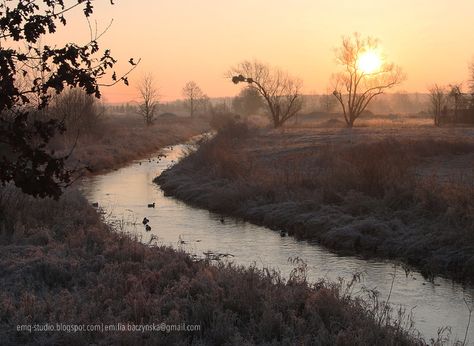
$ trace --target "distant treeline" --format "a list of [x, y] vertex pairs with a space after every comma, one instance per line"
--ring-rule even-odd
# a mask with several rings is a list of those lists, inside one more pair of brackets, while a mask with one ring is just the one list
[[[375, 98], [366, 109], [375, 114], [385, 115], [392, 114], [425, 114], [429, 112], [430, 103], [429, 94], [425, 93], [387, 93]], [[329, 113], [336, 113], [340, 112], [340, 107], [335, 98], [332, 94], [315, 94], [313, 95], [303, 95], [303, 106], [302, 113], [322, 112]], [[174, 101], [161, 103], [159, 109], [159, 113], [173, 113], [179, 116], [188, 114], [183, 100], [176, 100]], [[235, 97], [221, 97], [219, 98], [210, 98], [209, 101], [211, 107], [225, 108], [228, 112], [239, 113], [235, 106]], [[108, 109], [114, 112], [121, 113], [132, 113], [137, 111], [137, 104], [133, 103], [126, 103], [118, 104], [107, 104]], [[263, 113], [266, 109], [262, 108], [259, 112]]]

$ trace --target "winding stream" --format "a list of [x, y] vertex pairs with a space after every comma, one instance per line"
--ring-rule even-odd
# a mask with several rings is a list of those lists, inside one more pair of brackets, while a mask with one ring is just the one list
[[[97, 202], [107, 215], [108, 219], [122, 227], [141, 236], [143, 242], [148, 243], [153, 236], [158, 243], [184, 249], [190, 253], [200, 257], [206, 252], [232, 254], [228, 258], [237, 264], [248, 265], [255, 264], [259, 267], [277, 268], [286, 278], [295, 265], [288, 262], [289, 257], [300, 257], [308, 264], [310, 281], [320, 278], [335, 280], [341, 277], [349, 281], [354, 273], [363, 272], [361, 284], [368, 288], [376, 288], [380, 293], [383, 300], [387, 299], [391, 287], [393, 274], [395, 278], [390, 302], [395, 305], [401, 305], [414, 314], [415, 326], [427, 340], [436, 337], [440, 326], [448, 326], [452, 328], [451, 339], [464, 340], [469, 313], [465, 301], [470, 302], [474, 301], [474, 287], [466, 288], [449, 280], [437, 278], [432, 283], [427, 281], [418, 273], [412, 272], [407, 275], [401, 267], [394, 269], [394, 264], [377, 260], [364, 260], [354, 257], [341, 257], [317, 245], [287, 237], [282, 238], [279, 234], [266, 228], [228, 218], [189, 206], [170, 197], [165, 197], [159, 187], [151, 181], [168, 167], [178, 160], [186, 145], [178, 145], [162, 150], [166, 157], [159, 159], [154, 155], [151, 160], [136, 161], [118, 170], [86, 178], [81, 184], [80, 188], [90, 202]], [[468, 345], [474, 345], [474, 325], [470, 325], [468, 336]], [[145, 216], [150, 220], [151, 231], [146, 233], [142, 221]], [[156, 208], [148, 208], [147, 204], [156, 202]]]

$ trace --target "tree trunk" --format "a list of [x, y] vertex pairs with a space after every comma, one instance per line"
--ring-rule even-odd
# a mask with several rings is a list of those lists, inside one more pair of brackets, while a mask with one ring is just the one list
[[348, 121], [345, 122], [347, 122], [347, 126], [350, 128], [352, 128], [354, 125], [354, 123], [356, 119], [356, 117], [355, 117], [351, 114], [349, 114]]
[[275, 111], [271, 109], [272, 115], [271, 113], [272, 117], [273, 123], [274, 128], [278, 128], [282, 125], [279, 119], [279, 115], [278, 114], [277, 115]]

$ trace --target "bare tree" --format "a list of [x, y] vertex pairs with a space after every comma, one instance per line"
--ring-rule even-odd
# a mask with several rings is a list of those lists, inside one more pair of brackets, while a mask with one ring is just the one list
[[300, 80], [289, 76], [286, 72], [276, 68], [272, 68], [267, 64], [255, 60], [253, 61], [244, 61], [229, 70], [228, 76], [232, 78], [232, 80], [236, 85], [240, 82], [246, 82], [260, 94], [264, 99], [267, 105], [273, 124], [275, 128], [281, 127], [287, 120], [295, 116], [302, 108], [302, 99], [300, 91], [302, 84]]
[[458, 83], [454, 84], [450, 84], [449, 86], [450, 90], [448, 95], [447, 96], [449, 101], [451, 101], [450, 104], [454, 105], [454, 123], [457, 123], [458, 121], [460, 105], [462, 102], [463, 98], [462, 87], [462, 83]]
[[429, 90], [430, 102], [430, 111], [432, 114], [435, 126], [440, 126], [441, 122], [441, 116], [447, 112], [448, 95], [446, 89], [447, 88], [442, 87], [435, 83]]
[[352, 37], [343, 37], [341, 47], [336, 50], [336, 61], [342, 67], [342, 71], [333, 76], [334, 88], [333, 94], [342, 106], [345, 120], [349, 127], [353, 126], [355, 121], [361, 114], [376, 96], [382, 94], [385, 90], [393, 87], [401, 83], [405, 78], [400, 68], [392, 63], [385, 63], [377, 53], [378, 47], [378, 40], [368, 37], [363, 39], [358, 33], [354, 33]]
[[196, 114], [197, 110], [203, 106], [208, 98], [201, 89], [194, 81], [191, 81], [186, 84], [182, 90], [183, 97], [185, 98], [185, 107], [190, 111], [190, 117], [192, 117]]
[[59, 120], [65, 124], [66, 128], [66, 134], [71, 137], [96, 133], [100, 126], [102, 118], [105, 112], [105, 107], [96, 98], [79, 88], [65, 89], [62, 93], [53, 97], [53, 101], [49, 110], [50, 116]]
[[138, 86], [138, 90], [140, 94], [141, 100], [138, 109], [139, 114], [144, 118], [146, 125], [150, 125], [153, 123], [154, 117], [159, 105], [159, 96], [157, 88], [156, 89], [154, 78], [152, 74], [148, 74], [143, 76]]

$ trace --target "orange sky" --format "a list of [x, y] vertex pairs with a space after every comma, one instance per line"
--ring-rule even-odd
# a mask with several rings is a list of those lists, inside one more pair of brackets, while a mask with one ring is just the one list
[[[120, 60], [122, 67], [127, 67], [126, 61], [131, 57], [142, 57], [142, 62], [130, 78], [130, 87], [118, 86], [102, 90], [107, 102], [125, 102], [137, 99], [136, 80], [145, 73], [153, 72], [164, 101], [181, 98], [181, 89], [188, 80], [195, 80], [210, 97], [234, 96], [240, 89], [224, 78], [225, 73], [231, 65], [245, 59], [258, 59], [280, 67], [303, 80], [305, 93], [323, 93], [332, 73], [337, 70], [334, 59], [334, 50], [341, 41], [341, 36], [355, 32], [380, 38], [387, 59], [400, 65], [408, 77], [398, 90], [425, 92], [428, 86], [435, 82], [443, 84], [467, 80], [468, 76], [467, 65], [474, 55], [474, 0], [337, 0], [240, 0], [236, 1], [210, 0], [116, 0], [112, 7], [109, 0], [100, 0], [96, 5], [95, 19], [100, 27], [105, 27], [112, 18], [113, 25], [101, 41], [101, 48], [111, 48], [113, 55]], [[89, 35], [87, 23], [78, 13], [71, 16], [70, 24], [57, 35], [58, 42], [66, 40], [85, 41]]]

